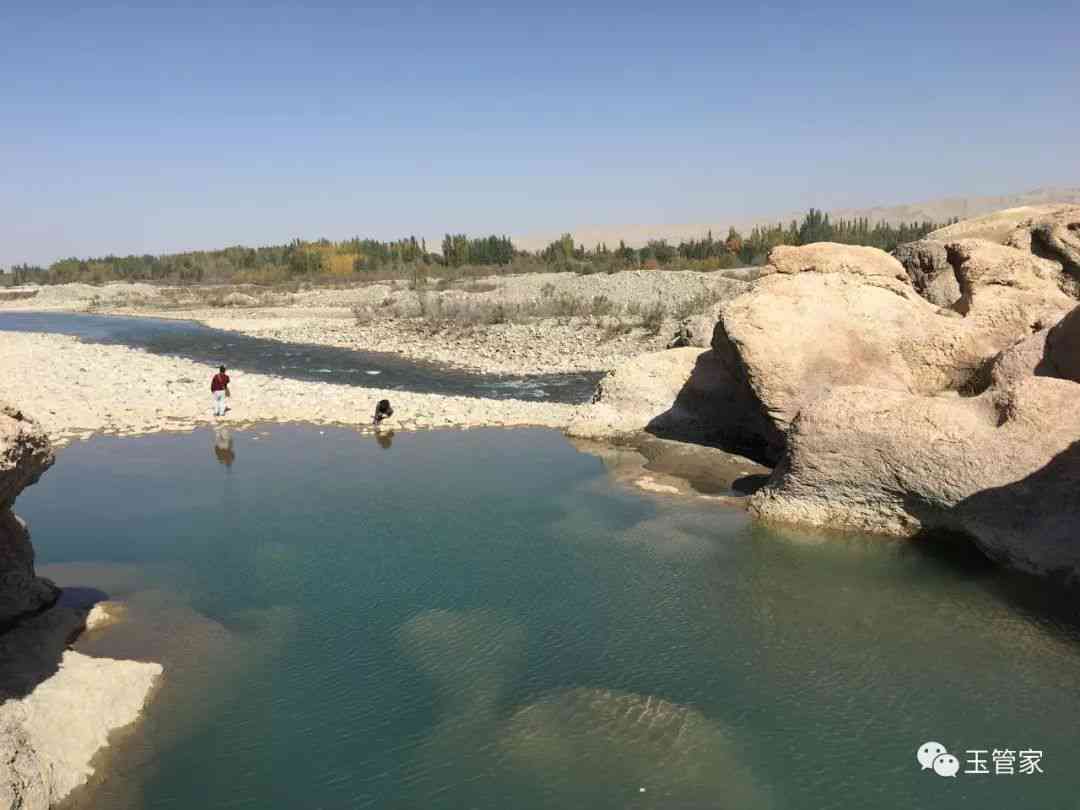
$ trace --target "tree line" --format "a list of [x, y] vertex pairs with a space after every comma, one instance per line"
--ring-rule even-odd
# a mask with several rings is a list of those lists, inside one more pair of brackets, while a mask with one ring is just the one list
[[46, 267], [25, 264], [12, 266], [0, 279], [7, 285], [81, 282], [95, 284], [111, 281], [137, 281], [175, 283], [268, 283], [300, 279], [365, 277], [375, 273], [403, 273], [424, 268], [477, 266], [499, 268], [512, 272], [536, 270], [570, 270], [580, 272], [614, 272], [625, 269], [678, 268], [708, 270], [763, 264], [771, 247], [826, 241], [877, 247], [887, 251], [955, 221], [888, 224], [861, 218], [831, 220], [828, 214], [812, 208], [800, 222], [755, 227], [745, 237], [732, 227], [724, 238], [716, 238], [710, 230], [703, 238], [683, 240], [676, 245], [664, 240], [652, 240], [638, 249], [621, 242], [614, 248], [602, 243], [587, 249], [566, 233], [535, 254], [518, 249], [508, 236], [491, 235], [474, 239], [464, 234], [446, 234], [439, 252], [429, 251], [426, 241], [413, 236], [393, 241], [355, 238], [337, 242], [324, 239], [253, 248], [237, 246], [216, 250], [160, 255], [136, 255], [62, 259]]

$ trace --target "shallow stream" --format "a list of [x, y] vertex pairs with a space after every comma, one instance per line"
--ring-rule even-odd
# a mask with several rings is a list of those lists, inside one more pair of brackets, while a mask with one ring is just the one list
[[286, 378], [437, 394], [502, 399], [540, 400], [564, 403], [588, 402], [601, 375], [591, 372], [539, 375], [505, 375], [473, 373], [437, 364], [412, 361], [391, 353], [277, 341], [209, 327], [187, 320], [50, 312], [0, 312], [0, 331], [37, 332], [71, 335], [87, 342], [123, 345], [155, 353], [187, 358], [213, 367], [223, 363], [232, 368]]

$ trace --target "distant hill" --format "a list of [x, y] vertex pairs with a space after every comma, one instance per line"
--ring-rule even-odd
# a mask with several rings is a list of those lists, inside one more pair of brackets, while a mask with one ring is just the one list
[[[1016, 194], [976, 197], [948, 197], [911, 204], [828, 210], [831, 218], [867, 218], [872, 222], [880, 221], [890, 223], [921, 221], [943, 222], [955, 218], [965, 219], [1008, 208], [1057, 202], [1066, 203], [1080, 203], [1080, 186], [1038, 189]], [[732, 225], [745, 234], [756, 225], [767, 225], [801, 219], [806, 212], [801, 211], [740, 221], [720, 221], [691, 224], [661, 225], [630, 224], [615, 226], [585, 226], [571, 229], [576, 242], [590, 247], [602, 242], [611, 247], [624, 240], [628, 246], [639, 247], [651, 239], [666, 239], [673, 242], [704, 236], [710, 229], [717, 238], [724, 236]], [[556, 233], [535, 233], [513, 237], [518, 248], [530, 250], [541, 249], [562, 234]]]

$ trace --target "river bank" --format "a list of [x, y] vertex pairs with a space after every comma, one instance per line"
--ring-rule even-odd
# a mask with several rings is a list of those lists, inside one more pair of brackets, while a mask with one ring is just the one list
[[[0, 365], [9, 371], [4, 396], [39, 421], [53, 443], [59, 445], [98, 433], [129, 435], [188, 429], [205, 424], [237, 425], [258, 422], [306, 422], [323, 425], [342, 425], [368, 430], [375, 403], [388, 394], [385, 390], [287, 379], [264, 374], [232, 373], [230, 412], [218, 421], [212, 415], [208, 380], [214, 369], [188, 360], [154, 355], [120, 346], [88, 344], [67, 336], [32, 333], [7, 333], [0, 342]], [[564, 404], [392, 392], [395, 413], [389, 429], [422, 429], [440, 427], [521, 426], [564, 427], [569, 421], [576, 407]]]
[[167, 287], [141, 283], [94, 286], [83, 284], [13, 288], [0, 303], [0, 311], [91, 312], [193, 320], [210, 327], [280, 341], [393, 353], [414, 361], [435, 362], [489, 374], [542, 374], [609, 370], [628, 359], [666, 346], [682, 320], [711, 311], [717, 302], [744, 290], [746, 282], [720, 274], [683, 271], [637, 271], [603, 275], [553, 273], [462, 279], [452, 283], [394, 280], [341, 288], [283, 289], [247, 287]]

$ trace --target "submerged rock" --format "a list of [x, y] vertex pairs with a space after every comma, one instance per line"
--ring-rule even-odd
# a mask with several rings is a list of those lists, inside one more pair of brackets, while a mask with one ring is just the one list
[[695, 709], [654, 696], [603, 689], [577, 688], [550, 694], [514, 713], [506, 722], [498, 745], [515, 771], [527, 774], [541, 785], [552, 806], [589, 806], [588, 797], [626, 796], [624, 803], [649, 807], [697, 807], [728, 808], [769, 807], [769, 797], [742, 760], [739, 746], [722, 728]]

